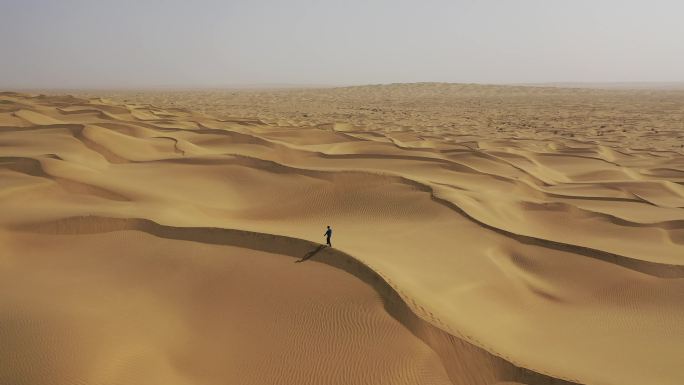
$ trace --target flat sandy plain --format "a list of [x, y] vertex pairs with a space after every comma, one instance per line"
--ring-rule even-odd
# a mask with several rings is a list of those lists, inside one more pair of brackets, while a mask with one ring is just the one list
[[[684, 90], [613, 90], [430, 84], [415, 84], [324, 89], [238, 91], [70, 92], [77, 96], [0, 93], [0, 384], [33, 385], [102, 384], [442, 384], [477, 385], [502, 384], [681, 385], [684, 381]], [[333, 248], [321, 248], [326, 224], [334, 226]]]

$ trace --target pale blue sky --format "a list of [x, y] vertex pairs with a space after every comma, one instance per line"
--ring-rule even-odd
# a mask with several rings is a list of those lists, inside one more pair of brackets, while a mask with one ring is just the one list
[[398, 0], [294, 1], [200, 0], [194, 1], [160, 0], [0, 0], [0, 88], [46, 88], [113, 87], [136, 88], [164, 86], [211, 87], [251, 84], [356, 84], [427, 81], [490, 83], [684, 81], [684, 1], [678, 0], [451, 0], [402, 1]]

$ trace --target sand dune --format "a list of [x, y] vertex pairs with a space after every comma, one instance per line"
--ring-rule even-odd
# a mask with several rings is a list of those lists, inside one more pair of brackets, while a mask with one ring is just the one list
[[[21, 249], [21, 257], [5, 257], [4, 262], [11, 265], [12, 275], [3, 275], [3, 281], [10, 289], [4, 293], [2, 382], [15, 384], [142, 383], [185, 384], [189, 381], [208, 384], [323, 383], [335, 384], [366, 383], [448, 384], [449, 380], [436, 354], [387, 313], [376, 293], [353, 276], [319, 263], [293, 264], [293, 260], [279, 255], [243, 248], [213, 245], [200, 235], [201, 242], [183, 241], [183, 230], [171, 230], [167, 233], [171, 238], [160, 238], [143, 232], [121, 230], [113, 233], [85, 235], [80, 231], [75, 235], [13, 235], [9, 250]], [[290, 253], [304, 248], [295, 243], [289, 246]], [[91, 223], [89, 229], [100, 227]]]
[[[6, 246], [0, 256], [5, 292], [1, 335], [15, 344], [2, 350], [1, 383], [238, 383], [545, 384], [580, 383], [603, 385], [681, 384], [684, 380], [679, 358], [684, 340], [684, 209], [684, 156], [679, 148], [682, 110], [679, 91], [617, 91], [461, 86], [457, 89], [437, 85], [397, 86], [291, 91], [287, 103], [258, 105], [259, 92], [235, 96], [265, 110], [255, 113], [228, 103], [221, 108], [216, 94], [177, 94], [109, 96], [120, 101], [2, 93], [0, 107], [0, 238]], [[588, 103], [599, 103], [592, 116], [635, 111], [627, 102], [643, 95], [644, 116], [630, 123], [628, 132], [571, 131], [588, 120], [576, 118]], [[523, 107], [528, 100], [545, 101], [538, 111], [565, 103], [576, 103], [556, 117], [545, 129], [524, 126], [535, 106]], [[491, 120], [489, 129], [466, 124], [464, 115], [452, 120], [443, 103], [459, 99], [468, 116]], [[383, 119], [356, 119], [378, 108], [378, 100], [389, 100], [393, 108]], [[326, 224], [334, 225], [334, 248], [316, 251]], [[338, 102], [355, 116], [338, 125], [329, 123], [341, 115], [325, 106]], [[305, 116], [294, 120], [295, 101], [308, 98]], [[520, 132], [498, 124], [510, 116]], [[660, 133], [643, 135], [657, 120]], [[601, 110], [612, 102], [621, 108]]]

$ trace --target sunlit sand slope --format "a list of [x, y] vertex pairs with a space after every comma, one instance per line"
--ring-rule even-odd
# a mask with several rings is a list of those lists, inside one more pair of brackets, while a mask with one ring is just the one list
[[384, 310], [382, 302], [373, 290], [351, 275], [320, 263], [294, 264], [294, 259], [275, 254], [228, 246], [160, 238], [136, 231], [119, 231], [113, 233], [71, 236], [15, 235], [11, 243], [11, 256], [3, 257], [3, 326], [0, 332], [3, 342], [0, 378], [3, 384], [249, 384], [371, 384], [450, 384], [437, 355]]
[[[684, 340], [684, 157], [680, 151], [638, 150], [575, 138], [532, 139], [459, 137], [458, 128], [435, 132], [371, 130], [347, 125], [304, 127], [275, 126], [255, 119], [214, 119], [185, 110], [66, 97], [33, 97], [5, 92], [0, 103], [0, 238], [7, 246], [0, 261], [9, 291], [3, 297], [10, 326], [0, 331], [18, 343], [38, 335], [55, 343], [32, 342], [6, 361], [2, 375], [20, 379], [24, 364], [44, 368], [43, 376], [64, 374], [63, 381], [90, 378], [131, 383], [165, 379], [167, 383], [241, 376], [262, 384], [279, 375], [283, 383], [299, 383], [315, 374], [324, 383], [453, 383], [474, 384], [513, 383], [682, 384], [684, 376], [679, 359]], [[161, 325], [154, 334], [132, 327], [132, 319], [109, 317], [117, 309], [136, 313], [148, 323]], [[333, 249], [314, 252], [326, 225], [334, 226]], [[68, 330], [92, 308], [92, 324], [72, 339]], [[72, 356], [49, 361], [60, 341], [69, 341]], [[97, 302], [97, 292], [109, 297], [120, 290], [132, 291], [112, 303]], [[48, 299], [41, 290], [54, 291], [65, 303], [44, 304]], [[275, 358], [290, 343], [299, 346], [290, 358]], [[311, 356], [302, 346], [318, 351], [321, 360], [306, 366]], [[345, 362], [338, 374], [330, 373], [333, 357]], [[114, 366], [95, 373], [93, 363], [107, 361]], [[266, 322], [265, 317], [281, 317], [283, 329]], [[287, 256], [311, 258], [297, 265]], [[164, 281], [165, 271], [183, 282]], [[284, 328], [302, 327], [287, 337]], [[180, 341], [167, 340], [177, 331]], [[339, 329], [339, 343], [330, 344]], [[34, 324], [46, 316], [49, 324]], [[260, 353], [264, 362], [251, 362]], [[25, 328], [44, 328], [37, 334]]]

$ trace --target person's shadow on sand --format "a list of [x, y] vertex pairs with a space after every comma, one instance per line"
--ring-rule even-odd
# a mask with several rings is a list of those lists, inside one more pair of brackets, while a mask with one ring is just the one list
[[316, 248], [308, 253], [303, 257], [295, 262], [296, 263], [304, 262], [305, 261], [311, 258], [327, 246], [325, 245], [321, 245]]

